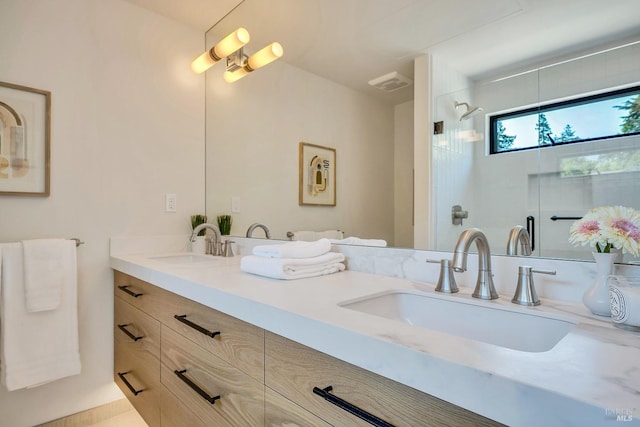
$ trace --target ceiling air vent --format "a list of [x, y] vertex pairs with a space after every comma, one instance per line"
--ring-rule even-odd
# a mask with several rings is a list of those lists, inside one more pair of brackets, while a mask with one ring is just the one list
[[368, 84], [381, 90], [386, 92], [390, 92], [409, 86], [414, 82], [411, 79], [396, 72], [392, 72], [387, 74], [369, 81]]

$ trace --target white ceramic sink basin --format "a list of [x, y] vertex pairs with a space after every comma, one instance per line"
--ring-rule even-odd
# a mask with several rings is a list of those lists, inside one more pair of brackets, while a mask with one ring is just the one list
[[183, 264], [206, 263], [215, 262], [224, 258], [210, 255], [199, 254], [191, 253], [184, 253], [182, 254], [176, 254], [151, 257], [149, 259], [165, 263], [174, 264]]
[[552, 349], [577, 323], [569, 318], [549, 313], [536, 312], [532, 310], [506, 307], [487, 301], [474, 301], [458, 296], [431, 295], [409, 291], [389, 291], [339, 303], [341, 307], [409, 324], [511, 349], [529, 352], [543, 352]]

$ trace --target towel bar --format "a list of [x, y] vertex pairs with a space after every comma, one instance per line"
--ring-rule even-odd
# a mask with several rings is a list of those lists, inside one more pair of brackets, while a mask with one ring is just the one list
[[81, 239], [77, 238], [71, 238], [68, 240], [74, 240], [76, 243], [76, 247], [78, 247], [86, 242], [81, 241]]

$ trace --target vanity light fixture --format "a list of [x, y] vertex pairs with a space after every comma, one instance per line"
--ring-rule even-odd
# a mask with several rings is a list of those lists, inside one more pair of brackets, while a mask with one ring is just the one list
[[192, 71], [199, 74], [207, 70], [217, 62], [239, 50], [250, 41], [250, 36], [248, 31], [244, 28], [240, 27], [228, 35], [210, 49], [194, 59], [191, 65]]
[[279, 42], [274, 42], [263, 48], [254, 54], [248, 57], [243, 53], [242, 49], [227, 57], [227, 69], [224, 74], [224, 78], [226, 82], [231, 83], [236, 81], [247, 75], [247, 74], [276, 60], [283, 55], [283, 49]]
[[230, 83], [238, 80], [253, 71], [270, 63], [279, 58], [283, 55], [283, 49], [279, 42], [272, 43], [250, 56], [244, 54], [243, 48], [250, 40], [249, 32], [245, 28], [241, 27], [228, 35], [210, 49], [202, 54], [192, 61], [191, 68], [196, 73], [202, 73], [219, 61], [226, 57], [226, 70], [224, 74], [224, 80]]

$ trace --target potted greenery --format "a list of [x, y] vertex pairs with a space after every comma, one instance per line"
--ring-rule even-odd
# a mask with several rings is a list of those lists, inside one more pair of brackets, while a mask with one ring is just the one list
[[[206, 229], [202, 229], [198, 234], [195, 242], [191, 242], [191, 248], [192, 252], [202, 253], [206, 253]], [[207, 222], [207, 215], [195, 214], [190, 217], [191, 221], [192, 231], [199, 225], [203, 224]]]
[[231, 215], [220, 215], [218, 216], [217, 217], [217, 222], [221, 235], [230, 235], [230, 232], [232, 224], [232, 219]]

